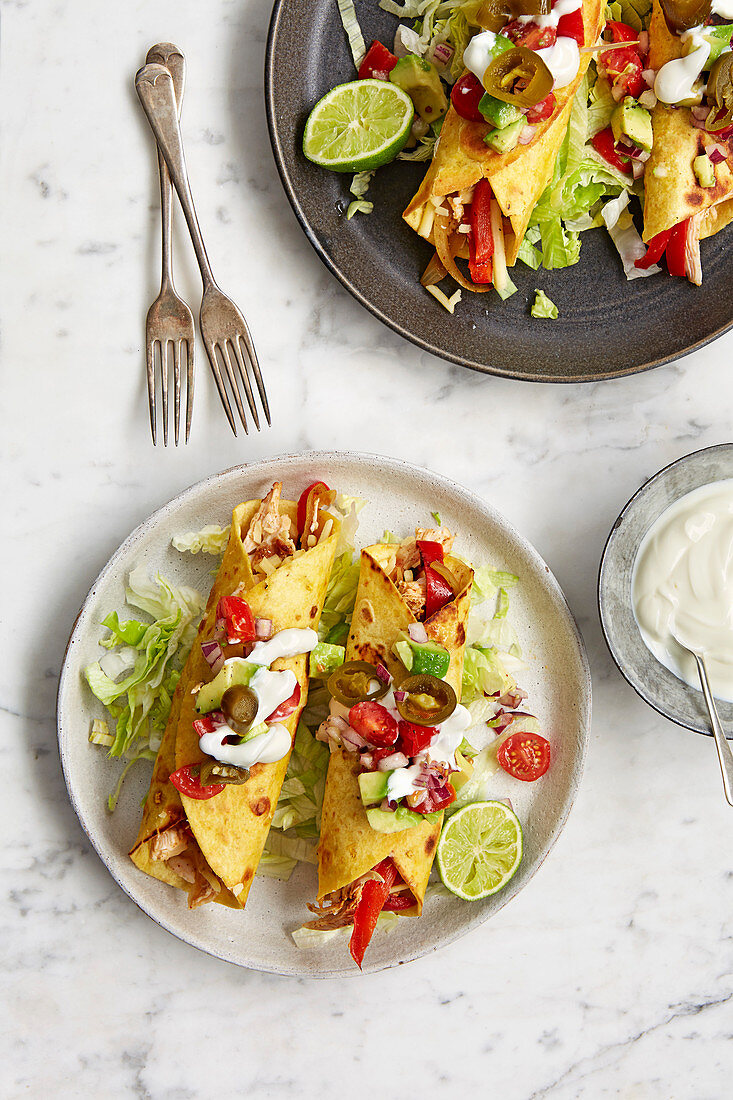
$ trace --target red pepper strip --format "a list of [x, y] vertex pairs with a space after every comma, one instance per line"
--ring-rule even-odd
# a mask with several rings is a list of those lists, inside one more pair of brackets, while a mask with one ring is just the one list
[[633, 175], [630, 158], [618, 152], [612, 129], [609, 126], [595, 135], [591, 142], [595, 150], [609, 163], [620, 171], [630, 176]]
[[413, 895], [408, 891], [392, 894], [388, 897], [383, 907], [383, 911], [390, 911], [394, 912], [414, 907], [416, 903]]
[[299, 499], [297, 511], [297, 521], [299, 533], [302, 533], [307, 513], [308, 498], [314, 489], [320, 489], [324, 493], [329, 493], [329, 488], [323, 481], [315, 481], [304, 490]]
[[454, 593], [447, 581], [434, 570], [428, 566], [425, 570], [426, 582], [426, 620], [454, 598]]
[[386, 80], [388, 75], [397, 63], [397, 57], [392, 53], [379, 41], [375, 39], [366, 54], [358, 70], [359, 79], [369, 78]]
[[219, 602], [217, 610], [217, 619], [225, 619], [227, 640], [231, 643], [255, 641], [256, 637], [255, 623], [253, 614], [249, 605], [244, 599], [235, 596], [223, 597]]
[[383, 882], [372, 880], [367, 881], [362, 888], [354, 915], [353, 931], [350, 940], [350, 954], [361, 970], [364, 955], [374, 932], [379, 915], [383, 908], [396, 878], [396, 870], [390, 858], [386, 858], [373, 869], [383, 877]]
[[576, 10], [560, 17], [557, 27], [557, 33], [558, 37], [564, 36], [575, 39], [579, 46], [584, 46], [584, 27], [582, 6]]
[[646, 255], [635, 261], [635, 267], [645, 270], [657, 263], [661, 258], [664, 252], [672, 232], [672, 228], [661, 232], [651, 239], [648, 245]]
[[475, 185], [471, 208], [471, 231], [469, 267], [472, 280], [477, 283], [490, 283], [492, 279], [492, 268], [491, 259], [494, 249], [490, 209], [493, 193], [488, 180], [482, 179]]
[[425, 540], [417, 540], [417, 546], [422, 556], [423, 564], [426, 566], [437, 560], [442, 563], [444, 559], [444, 549], [442, 544], [437, 542]]
[[686, 220], [674, 226], [670, 233], [670, 237], [666, 247], [666, 258], [668, 270], [671, 275], [686, 277], [685, 242], [689, 219]]
[[180, 768], [169, 776], [171, 783], [182, 794], [197, 800], [207, 800], [224, 791], [224, 784], [213, 784], [201, 787], [199, 776], [192, 774], [192, 768], [199, 766], [190, 764]]

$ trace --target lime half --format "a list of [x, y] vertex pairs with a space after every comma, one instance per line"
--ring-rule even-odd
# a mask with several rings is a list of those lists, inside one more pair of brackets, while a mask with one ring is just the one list
[[387, 81], [364, 79], [336, 86], [317, 103], [307, 121], [304, 134], [303, 149], [305, 156], [316, 164], [336, 172], [355, 172], [379, 168], [394, 159], [404, 146], [409, 136], [414, 114], [413, 101], [402, 89]]
[[497, 801], [471, 803], [452, 816], [444, 826], [437, 849], [437, 863], [443, 883], [452, 892], [463, 899], [471, 901], [484, 898], [501, 890], [515, 874], [522, 858], [523, 842], [520, 822], [511, 809]]

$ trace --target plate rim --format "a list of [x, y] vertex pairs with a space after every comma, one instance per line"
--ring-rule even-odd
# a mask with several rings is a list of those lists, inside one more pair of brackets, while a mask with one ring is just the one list
[[[607, 630], [607, 612], [604, 587], [608, 558], [619, 536], [619, 531], [629, 511], [639, 503], [651, 488], [662, 480], [676, 467], [715, 452], [733, 451], [733, 442], [724, 442], [695, 450], [682, 455], [663, 466], [640, 485], [620, 511], [609, 532], [600, 558], [596, 591], [596, 599], [601, 627], [606, 646], [619, 672], [641, 700], [663, 717], [679, 727], [708, 738], [714, 738], [712, 730], [675, 716], [672, 711], [645, 694], [641, 682], [635, 683], [626, 669], [619, 653]], [[659, 666], [678, 684], [684, 685], [694, 692], [694, 687], [686, 685], [659, 661]], [[651, 519], [644, 533], [649, 530], [652, 524], [662, 513]], [[637, 554], [641, 539], [636, 546]], [[716, 700], [717, 705], [721, 706], [721, 701]], [[733, 737], [733, 733], [725, 735]]]
[[[183, 934], [155, 910], [155, 906], [145, 904], [114, 871], [96, 838], [75, 795], [65, 744], [67, 736], [62, 720], [62, 708], [67, 682], [77, 672], [69, 658], [81, 618], [94, 596], [98, 584], [111, 572], [145, 530], [163, 515], [206, 487], [232, 475], [257, 476], [258, 471], [276, 464], [306, 460], [324, 464], [329, 461], [376, 462], [392, 470], [412, 475], [428, 472], [438, 485], [457, 499], [477, 503], [500, 522], [502, 529], [543, 572], [545, 581], [563, 611], [578, 654], [580, 679], [579, 724], [580, 735], [573, 765], [571, 782], [546, 848], [525, 885], [534, 877], [559, 839], [576, 799], [585, 768], [592, 719], [592, 680], [586, 647], [580, 628], [557, 578], [536, 549], [494, 506], [478, 494], [442, 474], [405, 460], [372, 452], [311, 450], [278, 455], [251, 463], [237, 464], [193, 483], [157, 508], [139, 523], [120, 544], [94, 579], [75, 617], [64, 651], [56, 698], [57, 744], [63, 777], [72, 807], [83, 831], [108, 873], [139, 910], [176, 939], [222, 961], [247, 969], [290, 977], [319, 979], [355, 977], [360, 972], [348, 970], [294, 971], [275, 962], [270, 965], [235, 959], [195, 935]], [[450, 945], [483, 925], [515, 897], [519, 888], [510, 883], [502, 894], [500, 903], [490, 912], [479, 911], [475, 920], [453, 930], [428, 950], [411, 951], [383, 965], [364, 966], [363, 973], [374, 973], [423, 958]]]
[[264, 72], [265, 110], [270, 143], [278, 174], [290, 205], [303, 232], [319, 258], [329, 271], [350, 294], [380, 322], [406, 340], [442, 360], [490, 376], [508, 378], [524, 382], [572, 385], [615, 380], [643, 373], [679, 360], [698, 351], [733, 329], [733, 313], [726, 323], [681, 351], [633, 366], [606, 372], [574, 375], [536, 374], [482, 364], [437, 347], [418, 335], [409, 331], [383, 313], [377, 305], [358, 290], [321, 244], [311, 226], [292, 185], [282, 141], [278, 129], [274, 85], [275, 54], [282, 13], [287, 0], [274, 0], [267, 33]]

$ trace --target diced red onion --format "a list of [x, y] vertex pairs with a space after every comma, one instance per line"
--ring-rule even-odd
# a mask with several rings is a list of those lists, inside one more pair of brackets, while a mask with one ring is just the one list
[[727, 159], [726, 152], [724, 148], [719, 144], [716, 144], [707, 149], [707, 155], [713, 164], [717, 164]]
[[507, 707], [514, 710], [524, 699], [528, 698], [528, 694], [520, 688], [516, 688], [514, 691], [508, 692], [501, 696], [498, 700], [499, 705], [503, 707]]
[[[654, 86], [656, 75], [655, 69], [646, 69], [642, 71], [642, 76], [649, 88]], [[622, 95], [626, 93], [621, 90]], [[614, 96], [614, 98], [619, 98], [618, 96]], [[615, 92], [615, 89], [611, 90]]]
[[510, 798], [498, 798], [493, 800], [504, 805], [508, 808], [513, 811], [513, 807], [512, 802]]
[[427, 643], [428, 639], [427, 631], [424, 624], [419, 622], [409, 624], [408, 629], [408, 633], [412, 641], [419, 644], [423, 644]]
[[532, 141], [536, 133], [537, 127], [533, 125], [525, 125], [519, 137], [519, 144], [526, 145]]
[[441, 42], [436, 44], [433, 51], [433, 59], [440, 64], [447, 64], [451, 59], [453, 55], [453, 50], [446, 42]]
[[691, 108], [691, 113], [694, 118], [700, 120], [706, 120], [708, 115], [709, 109], [706, 105], [696, 105]]
[[202, 654], [214, 673], [216, 674], [222, 666], [224, 662], [224, 653], [219, 640], [202, 642], [201, 647]]
[[363, 767], [366, 772], [372, 771], [374, 762], [373, 757], [370, 753], [365, 753], [361, 755], [360, 761]]
[[620, 101], [624, 97], [626, 93], [623, 87], [617, 84], [613, 84], [611, 87], [611, 92], [613, 97], [616, 102]]
[[396, 701], [400, 702], [404, 700], [406, 696], [406, 692], [402, 691], [394, 691], [394, 697]]
[[345, 746], [353, 750], [357, 750], [367, 746], [367, 741], [348, 725], [347, 728], [341, 732], [341, 739]]
[[379, 663], [376, 667], [377, 675], [382, 682], [389, 684], [392, 682], [392, 677], [387, 668], [383, 664]]
[[265, 640], [271, 638], [273, 631], [273, 622], [269, 619], [259, 618], [255, 620], [255, 630], [257, 638], [261, 640]]
[[647, 31], [642, 30], [638, 35], [639, 52], [643, 55], [649, 52], [649, 35]]
[[699, 119], [692, 116], [692, 125], [696, 128], [702, 130], [706, 130], [706, 119]]
[[390, 800], [385, 798], [380, 805], [380, 810], [388, 812], [393, 812], [395, 808], [396, 804], [395, 802], [390, 802]]
[[409, 762], [409, 758], [403, 752], [396, 752], [387, 757], [382, 758], [377, 765], [378, 771], [391, 771], [398, 768], [402, 768], [407, 766]]
[[637, 158], [632, 161], [632, 172], [634, 180], [640, 179], [644, 175], [645, 169], [645, 164]]
[[216, 620], [213, 635], [213, 639], [218, 640], [225, 640], [226, 623], [224, 619], [221, 618]]

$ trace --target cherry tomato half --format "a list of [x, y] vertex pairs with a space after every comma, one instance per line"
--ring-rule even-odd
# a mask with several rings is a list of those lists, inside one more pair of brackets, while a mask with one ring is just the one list
[[485, 93], [485, 89], [472, 72], [466, 72], [453, 86], [451, 93], [451, 101], [457, 113], [466, 120], [477, 122], [486, 122], [478, 108], [478, 104]]
[[551, 92], [547, 97], [528, 110], [526, 117], [527, 124], [535, 125], [548, 118], [553, 114], [555, 108], [556, 102], [554, 94]]
[[517, 732], [509, 736], [497, 750], [497, 759], [502, 768], [516, 779], [527, 782], [533, 782], [546, 773], [550, 765], [550, 742], [540, 735], [526, 732]]
[[394, 745], [398, 736], [398, 726], [396, 721], [381, 703], [370, 701], [365, 701], [356, 704], [349, 710], [349, 724], [358, 734], [371, 744], [380, 747], [384, 747]]
[[296, 710], [299, 704], [301, 695], [301, 689], [299, 684], [297, 684], [291, 696], [280, 704], [264, 721], [271, 723], [278, 722], [288, 717]]
[[555, 27], [547, 27], [541, 28], [537, 23], [531, 22], [526, 23], [517, 18], [505, 26], [501, 33], [512, 41], [518, 46], [522, 46], [534, 50], [552, 47], [555, 43], [559, 32]]

